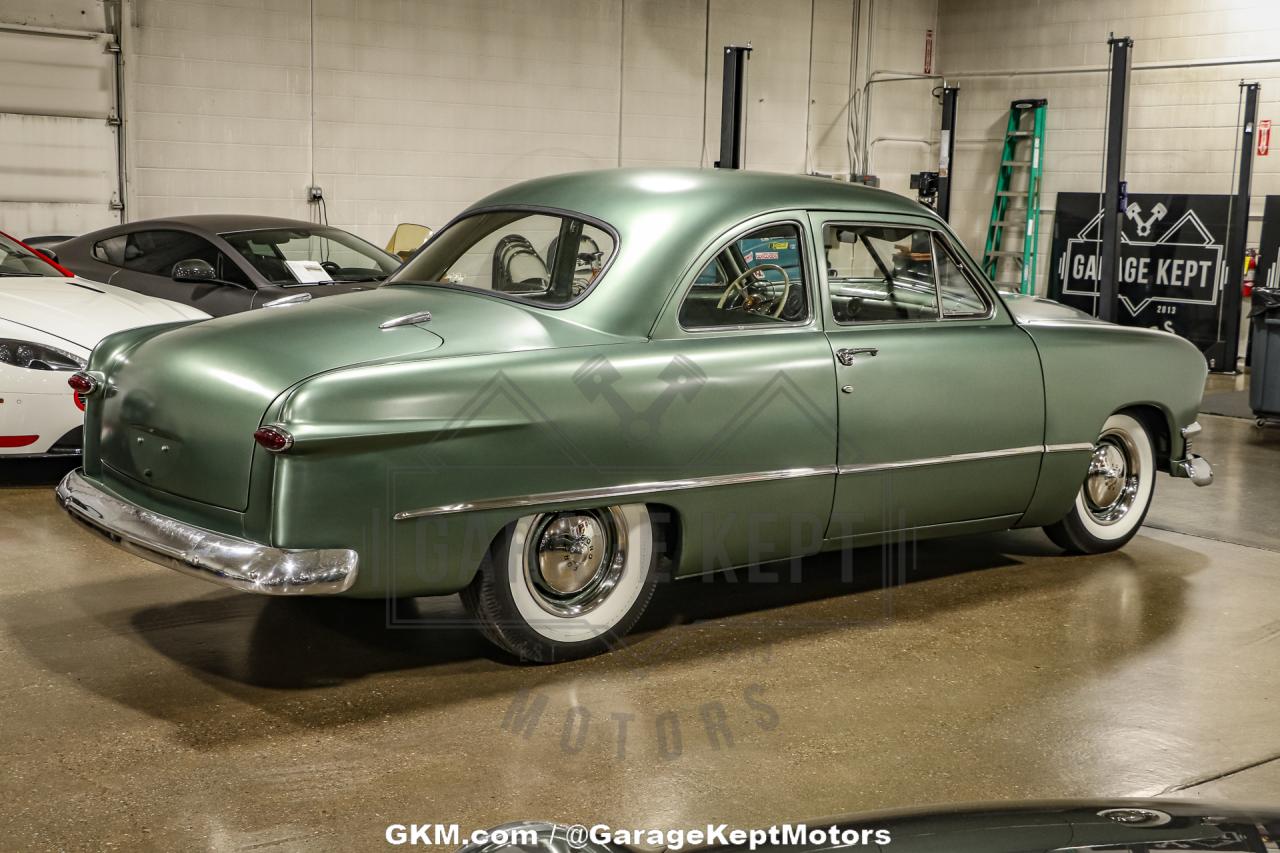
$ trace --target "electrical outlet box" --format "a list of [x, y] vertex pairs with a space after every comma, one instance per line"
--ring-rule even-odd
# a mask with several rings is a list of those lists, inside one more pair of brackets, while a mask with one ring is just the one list
[[308, 186], [308, 198], [310, 202], [318, 202], [324, 199], [323, 189], [319, 186]]

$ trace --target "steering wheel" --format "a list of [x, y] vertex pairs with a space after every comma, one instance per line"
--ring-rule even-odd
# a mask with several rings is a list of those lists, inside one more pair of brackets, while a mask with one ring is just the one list
[[[717, 309], [723, 309], [735, 294], [741, 296], [743, 310], [764, 316], [779, 318], [786, 306], [791, 287], [791, 281], [785, 269], [778, 264], [765, 263], [747, 270], [729, 282], [717, 304]], [[747, 279], [758, 280], [756, 274], [767, 269], [777, 270], [782, 276], [782, 293], [776, 301], [776, 307], [770, 312], [773, 301], [772, 297], [750, 292], [752, 282]], [[770, 285], [775, 282], [765, 282]]]
[[321, 267], [332, 276], [338, 275], [342, 270], [341, 265], [331, 260], [328, 260], [320, 262]]

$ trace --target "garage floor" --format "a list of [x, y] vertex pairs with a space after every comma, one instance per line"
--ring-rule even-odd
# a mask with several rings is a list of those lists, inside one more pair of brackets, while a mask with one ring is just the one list
[[[744, 574], [664, 589], [636, 643], [609, 656], [547, 668], [518, 667], [497, 660], [477, 634], [461, 629], [386, 630], [383, 603], [267, 599], [226, 592], [130, 557], [72, 526], [55, 507], [49, 487], [61, 471], [27, 465], [8, 474], [27, 484], [0, 488], [0, 684], [0, 729], [6, 768], [0, 779], [0, 823], [22, 848], [357, 849], [379, 846], [387, 823], [459, 823], [469, 829], [530, 816], [634, 826], [695, 826], [712, 819], [739, 826], [880, 807], [1007, 798], [1173, 794], [1276, 802], [1280, 794], [1280, 681], [1280, 529], [1280, 429], [1259, 431], [1248, 421], [1206, 416], [1199, 448], [1217, 467], [1218, 481], [1210, 490], [1162, 477], [1146, 530], [1118, 555], [1061, 557], [1037, 530], [921, 544], [900, 559], [885, 586], [880, 549], [855, 553], [864, 579], [841, 582], [838, 558], [807, 561], [802, 582], [746, 583]], [[460, 609], [450, 598], [420, 604], [447, 613]]]

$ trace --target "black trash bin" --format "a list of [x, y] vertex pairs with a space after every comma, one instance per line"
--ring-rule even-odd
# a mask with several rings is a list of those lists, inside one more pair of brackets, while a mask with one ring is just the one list
[[1250, 407], [1258, 418], [1280, 418], [1280, 288], [1254, 288], [1250, 314], [1252, 342], [1251, 351]]

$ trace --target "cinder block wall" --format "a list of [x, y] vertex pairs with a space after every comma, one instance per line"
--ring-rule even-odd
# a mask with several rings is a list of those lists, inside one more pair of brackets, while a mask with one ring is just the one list
[[[308, 218], [304, 189], [314, 181], [325, 189], [330, 221], [380, 243], [401, 220], [440, 225], [465, 205], [510, 182], [555, 172], [623, 165], [708, 165], [718, 158], [722, 45], [752, 41], [748, 94], [747, 167], [783, 171], [849, 172], [847, 107], [857, 71], [855, 43], [874, 44], [874, 67], [897, 66], [898, 38], [911, 43], [909, 69], [920, 71], [924, 27], [935, 27], [936, 0], [901, 0], [875, 16], [877, 35], [855, 33], [858, 0], [278, 0], [234, 3], [225, 0], [135, 0], [128, 42], [131, 218], [194, 212], [245, 211]], [[874, 156], [902, 178], [928, 161], [927, 90], [907, 123], [901, 97], [885, 98], [876, 107], [888, 127], [923, 138], [913, 146], [878, 146]]]
[[[1022, 97], [1049, 98], [1040, 241], [1039, 288], [1046, 289], [1054, 206], [1059, 191], [1097, 191], [1101, 182], [1106, 89], [1105, 72], [1031, 75], [1022, 72], [1052, 69], [1105, 68], [1108, 57], [1106, 41], [1111, 32], [1135, 38], [1126, 175], [1131, 192], [1233, 193], [1232, 168], [1239, 142], [1237, 123], [1240, 79], [1262, 82], [1260, 118], [1280, 118], [1280, 2], [1265, 0], [942, 0], [939, 26], [941, 67], [961, 88], [952, 221], [972, 250], [981, 252], [992, 196], [1000, 144], [1011, 99]], [[1257, 240], [1263, 195], [1280, 192], [1280, 127], [1276, 128], [1272, 154], [1255, 159], [1252, 241]], [[1269, 58], [1277, 61], [1145, 70], [1144, 65], [1216, 62]], [[1001, 72], [1001, 76], [974, 76], [974, 72]]]
[[[938, 0], [120, 0], [108, 16], [103, 0], [10, 0], [0, 6], [0, 22], [27, 27], [83, 28], [120, 37], [124, 57], [123, 146], [129, 219], [197, 212], [239, 211], [309, 218], [306, 188], [314, 182], [324, 188], [330, 221], [381, 243], [401, 220], [439, 225], [472, 201], [509, 182], [554, 172], [621, 165], [711, 165], [718, 156], [722, 46], [752, 42], [747, 101], [747, 167], [795, 173], [875, 171], [887, 187], [907, 193], [908, 175], [936, 161], [936, 118], [929, 80], [875, 85], [869, 110], [859, 96], [870, 77], [922, 72], [926, 30], [938, 30]], [[29, 191], [13, 192], [0, 217], [21, 233], [76, 233], [114, 222], [121, 213], [108, 203], [118, 188], [116, 133], [103, 122], [90, 122], [69, 170], [68, 132], [53, 146], [31, 131], [30, 108], [0, 97], [0, 148], [11, 151]], [[10, 65], [14, 94], [38, 101], [59, 117], [80, 96], [47, 74], [49, 51], [68, 41], [23, 34], [9, 36], [32, 56]], [[82, 44], [102, 106], [90, 118], [103, 119], [115, 106], [110, 55], [88, 40]]]

